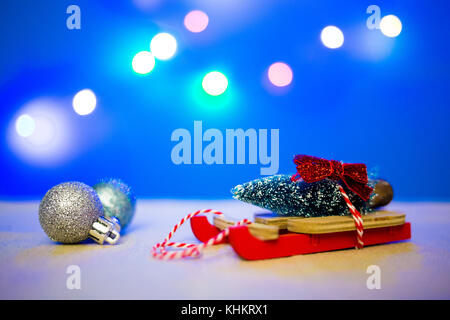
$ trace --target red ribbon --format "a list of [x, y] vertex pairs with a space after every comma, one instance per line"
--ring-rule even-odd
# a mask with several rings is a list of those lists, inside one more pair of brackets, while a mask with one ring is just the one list
[[294, 162], [297, 167], [297, 173], [291, 177], [291, 181], [297, 181], [301, 178], [308, 183], [319, 181], [326, 178], [337, 181], [342, 180], [349, 189], [366, 201], [368, 200], [373, 189], [367, 185], [368, 182], [367, 169], [365, 164], [352, 164], [344, 163], [334, 160], [328, 160], [306, 155], [295, 155]]

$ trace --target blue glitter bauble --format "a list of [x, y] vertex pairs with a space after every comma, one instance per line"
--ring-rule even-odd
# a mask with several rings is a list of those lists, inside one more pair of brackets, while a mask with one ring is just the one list
[[119, 179], [105, 179], [93, 186], [94, 189], [97, 193], [103, 206], [105, 217], [116, 217], [119, 221], [122, 229], [126, 228], [133, 218], [135, 211], [136, 199], [134, 194], [130, 187]]

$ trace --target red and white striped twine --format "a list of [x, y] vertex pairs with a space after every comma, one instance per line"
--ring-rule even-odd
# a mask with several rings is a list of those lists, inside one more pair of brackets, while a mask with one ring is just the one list
[[355, 222], [356, 229], [357, 235], [357, 243], [356, 248], [363, 248], [364, 244], [363, 239], [363, 232], [364, 230], [363, 225], [363, 221], [361, 215], [361, 214], [353, 205], [350, 200], [348, 196], [341, 185], [339, 185], [339, 188], [342, 195], [350, 211]]
[[[204, 248], [211, 246], [219, 242], [229, 234], [229, 227], [223, 230], [215, 236], [203, 243], [199, 244], [192, 244], [176, 242], [169, 242], [169, 241], [177, 230], [188, 220], [197, 215], [211, 212], [218, 215], [222, 215], [222, 212], [211, 209], [203, 209], [189, 214], [183, 218], [181, 220], [169, 233], [167, 237], [160, 243], [158, 243], [152, 247], [151, 253], [154, 258], [165, 260], [171, 260], [181, 258], [198, 256]], [[251, 224], [250, 220], [244, 219], [234, 224], [235, 225]], [[183, 248], [185, 250], [177, 251], [167, 251], [166, 247]]]

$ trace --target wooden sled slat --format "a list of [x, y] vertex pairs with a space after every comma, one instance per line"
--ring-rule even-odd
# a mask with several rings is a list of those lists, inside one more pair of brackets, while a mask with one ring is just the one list
[[[288, 216], [279, 216], [273, 213], [260, 213], [255, 215], [255, 222], [266, 225], [272, 225], [276, 226], [281, 230], [287, 229], [292, 232], [301, 233], [315, 234], [332, 232], [347, 231], [355, 230], [354, 221], [350, 216], [333, 216], [309, 218]], [[364, 222], [364, 228], [367, 229], [389, 226], [402, 225], [405, 221], [405, 214], [389, 211], [383, 211], [379, 210], [362, 216]], [[290, 226], [288, 229], [288, 220]]]
[[280, 230], [284, 230], [287, 229], [287, 223], [289, 219], [304, 219], [303, 217], [281, 216], [278, 215], [274, 213], [258, 213], [254, 215], [254, 219], [256, 223], [258, 223], [266, 225], [272, 225], [277, 226]]
[[[279, 229], [277, 226], [269, 225], [265, 225], [258, 223], [251, 223], [249, 226], [249, 232], [255, 237], [261, 240], [276, 240], [279, 236]], [[221, 216], [214, 216], [214, 226], [222, 230], [226, 228], [234, 225], [237, 221], [232, 219]]]
[[[255, 222], [249, 225], [249, 229], [252, 235], [261, 240], [273, 240], [278, 238], [280, 230], [286, 229], [291, 232], [297, 233], [314, 234], [320, 234], [338, 232], [352, 231], [356, 230], [354, 221], [351, 216], [334, 216], [307, 218], [301, 217], [282, 217], [269, 213], [255, 215]], [[392, 226], [400, 225], [405, 223], [405, 214], [389, 211], [378, 211], [362, 216], [365, 229], [369, 229]], [[220, 216], [214, 217], [214, 226], [222, 230], [233, 225], [238, 220]]]
[[[355, 223], [351, 216], [330, 216], [326, 217], [316, 217], [312, 218], [290, 219], [287, 220], [287, 228], [290, 232], [310, 234], [321, 234], [339, 232], [352, 231], [356, 230]], [[376, 211], [366, 215], [362, 215], [364, 230], [378, 228], [401, 225], [405, 223], [405, 214], [389, 211]]]

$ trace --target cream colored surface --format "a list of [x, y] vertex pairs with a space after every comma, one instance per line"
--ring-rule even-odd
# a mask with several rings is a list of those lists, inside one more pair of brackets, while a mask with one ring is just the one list
[[[450, 298], [450, 203], [394, 203], [386, 209], [407, 213], [406, 220], [412, 222], [412, 241], [369, 247], [360, 250], [346, 250], [261, 261], [245, 261], [240, 259], [228, 245], [207, 249], [201, 258], [167, 262], [153, 259], [149, 253], [152, 245], [163, 239], [171, 228], [187, 213], [203, 208], [215, 208], [237, 218], [251, 218], [255, 212], [262, 212], [257, 208], [234, 200], [226, 201], [205, 201], [139, 200], [135, 218], [117, 245], [100, 246], [90, 241], [77, 245], [60, 245], [51, 242], [40, 228], [37, 213], [39, 202], [0, 202], [0, 299], [30, 298], [35, 299], [109, 299], [113, 298], [130, 299], [335, 299], [343, 298], [372, 299]], [[66, 285], [66, 270], [69, 265], [78, 265], [81, 269], [81, 290], [67, 290]], [[369, 265], [378, 265], [381, 269], [381, 290], [369, 290], [366, 286], [367, 275], [366, 270]], [[174, 240], [196, 242], [187, 223], [176, 235]]]

